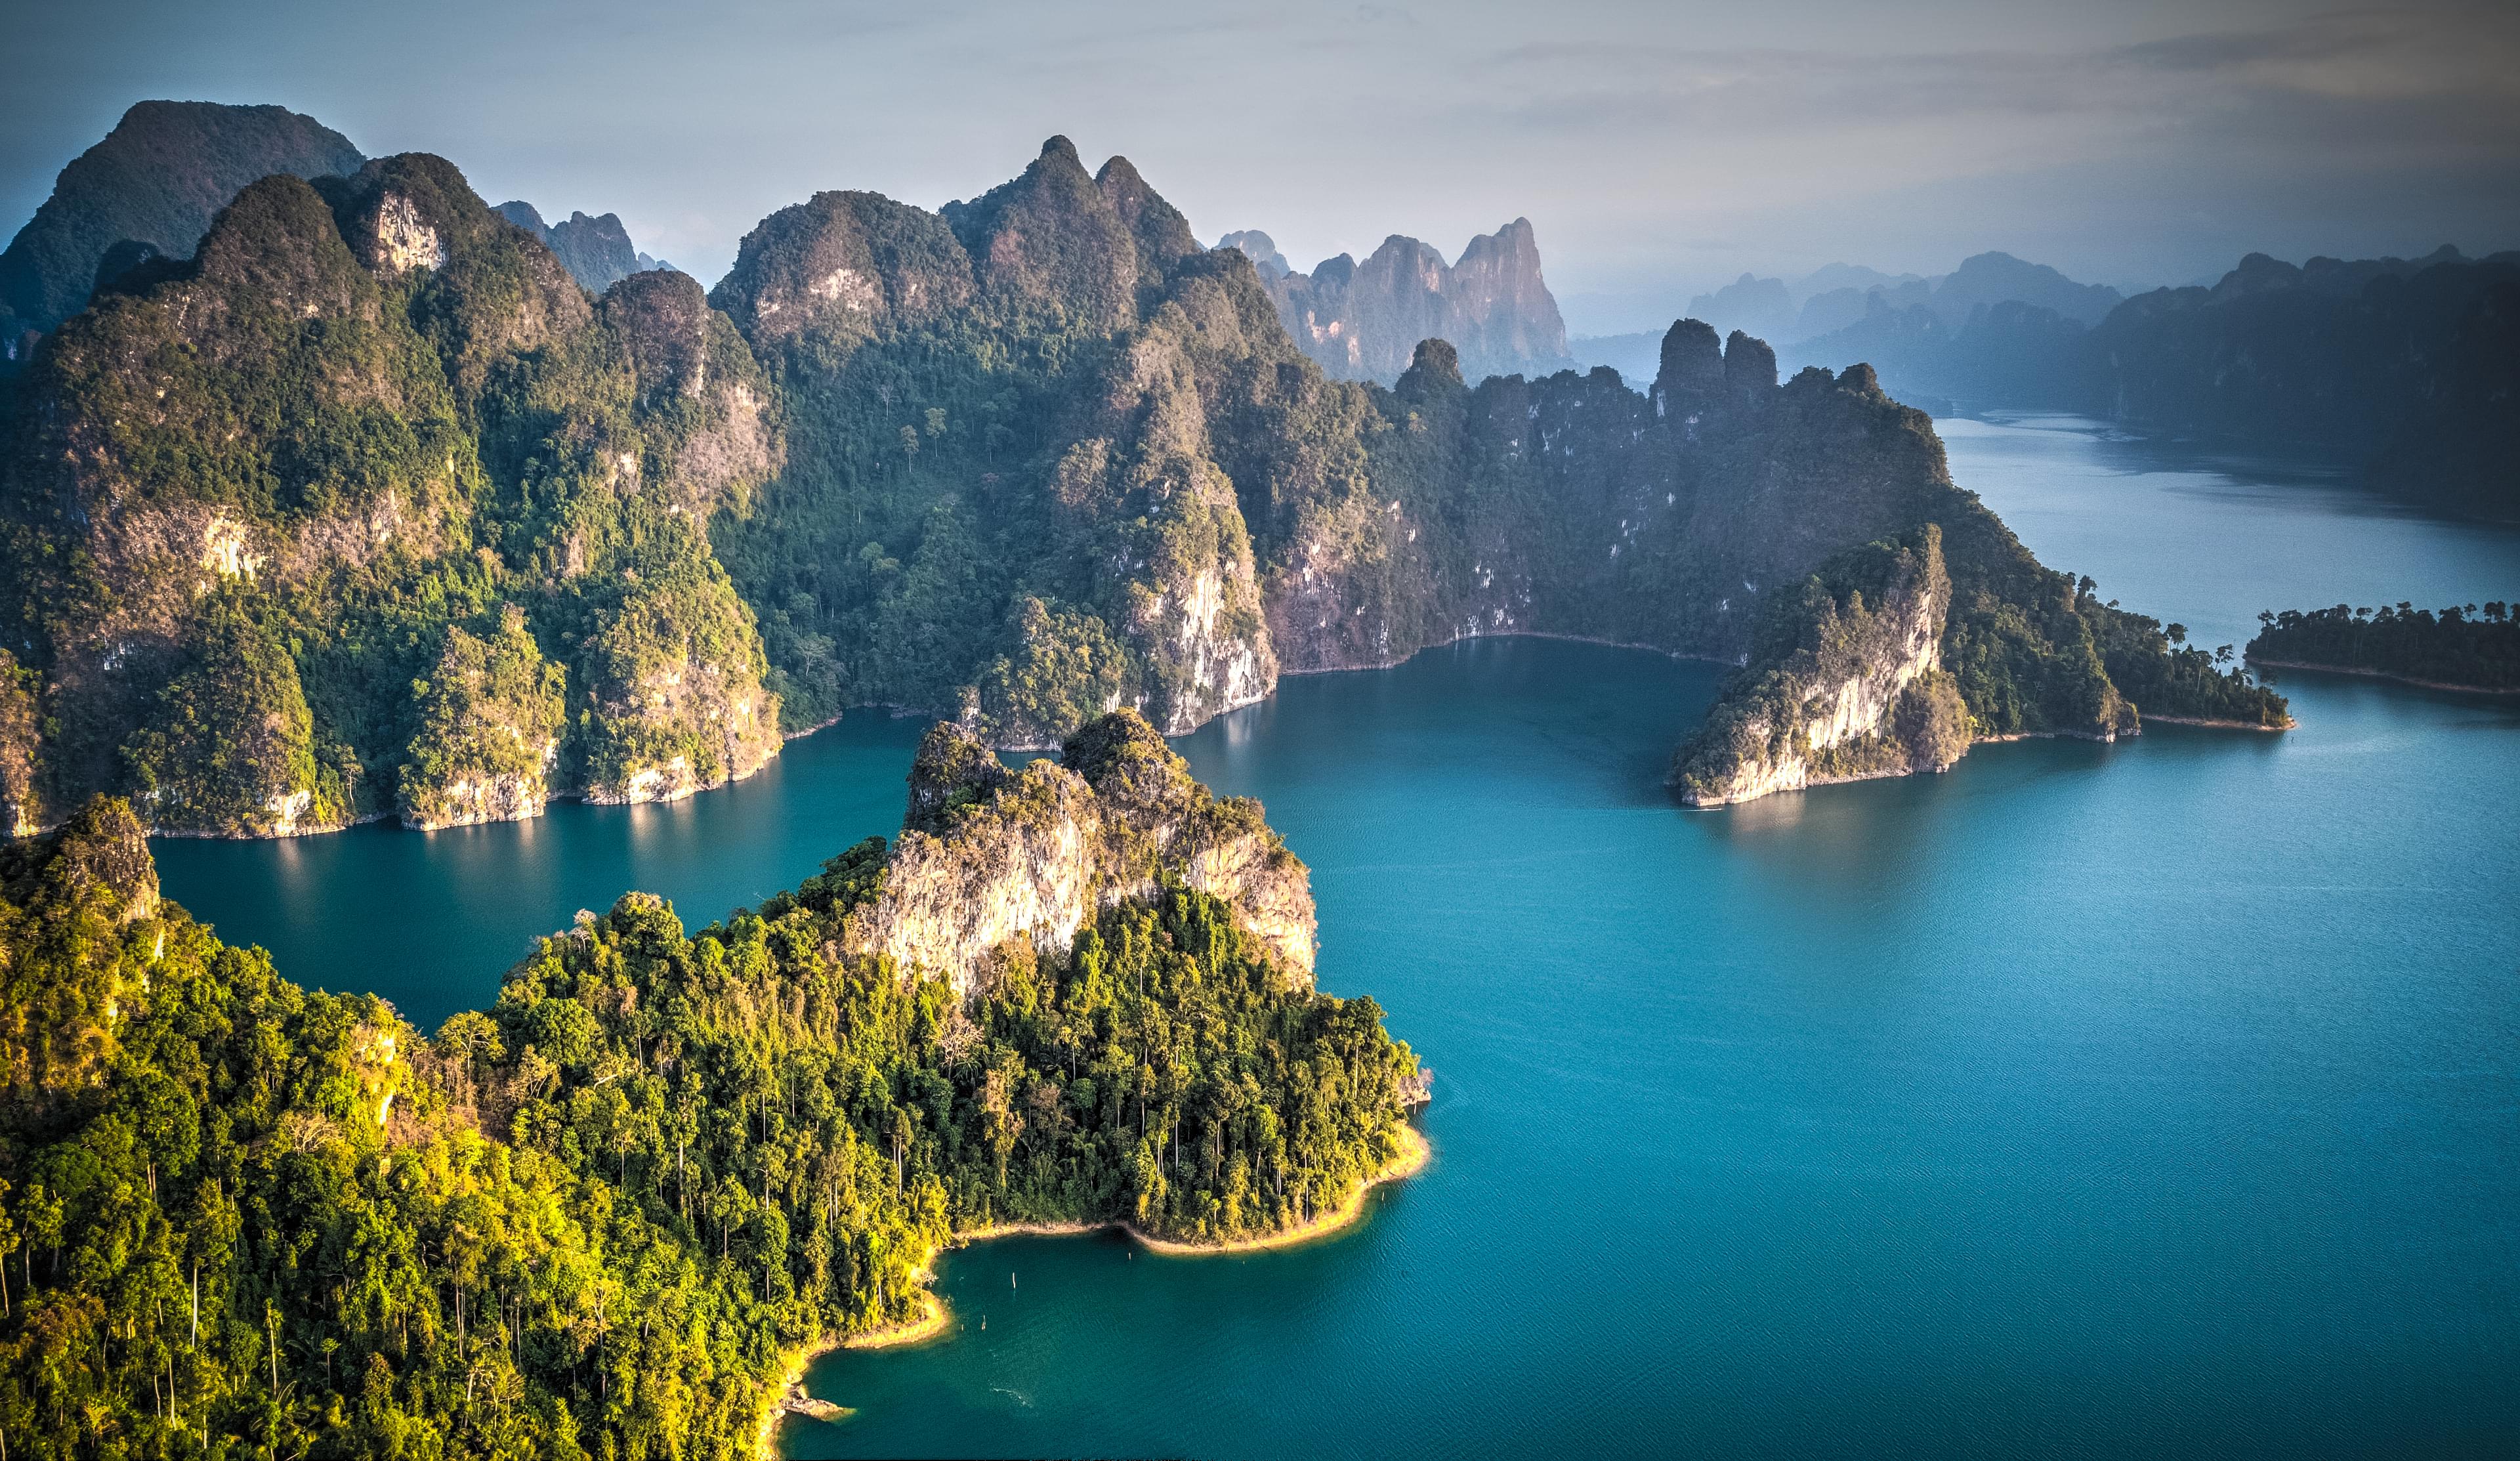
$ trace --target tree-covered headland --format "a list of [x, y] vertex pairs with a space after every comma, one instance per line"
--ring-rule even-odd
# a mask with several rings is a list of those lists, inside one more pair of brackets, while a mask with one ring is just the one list
[[2247, 658], [2261, 663], [2370, 673], [2440, 687], [2499, 691], [2520, 690], [2520, 622], [2505, 602], [2498, 601], [2428, 611], [2406, 603], [2374, 609], [2338, 605], [2329, 609], [2261, 614], [2262, 631], [2247, 646]]
[[[424, 1035], [375, 997], [311, 990], [161, 899], [139, 820], [123, 801], [93, 799], [52, 834], [0, 846], [0, 1420], [12, 1457], [704, 1457], [750, 1452], [785, 1370], [800, 1347], [918, 1316], [928, 1256], [956, 1233], [1006, 1220], [1125, 1222], [1153, 1237], [1209, 1244], [1283, 1230], [1340, 1203], [1407, 1147], [1403, 1117], [1423, 1079], [1371, 999], [1324, 996], [1244, 910], [1301, 876], [1246, 803], [1207, 801], [1142, 720], [1099, 723], [1031, 784], [1066, 786], [1113, 835], [1104, 874], [1128, 886], [1060, 940], [1040, 928], [1011, 934], [972, 966], [966, 993], [928, 965], [860, 951], [912, 879], [937, 879], [936, 848], [1017, 858], [1018, 781], [950, 764], [968, 741], [934, 737], [914, 781], [944, 794], [912, 808], [922, 867], [878, 839], [845, 851], [801, 888], [693, 933], [662, 900], [637, 893], [549, 938], [506, 977], [497, 1001]], [[1220, 819], [1274, 874], [1266, 891], [1203, 891], [1116, 831], [1153, 818]]]

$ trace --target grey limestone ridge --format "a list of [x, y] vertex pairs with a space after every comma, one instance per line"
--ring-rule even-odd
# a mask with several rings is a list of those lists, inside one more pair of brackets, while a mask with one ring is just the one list
[[1267, 825], [1256, 800], [1214, 797], [1141, 715], [1123, 709], [1088, 723], [1066, 742], [1058, 760], [1041, 758], [1012, 772], [964, 726], [942, 721], [926, 735], [912, 768], [910, 809], [876, 894], [849, 917], [846, 941], [851, 950], [943, 973], [961, 994], [985, 982], [1010, 939], [1026, 938], [1044, 955], [1064, 957], [1076, 936], [1105, 905], [1153, 897], [1166, 883], [1177, 883], [1221, 899], [1306, 987], [1312, 980], [1318, 929], [1307, 870]]
[[617, 214], [608, 212], [594, 217], [577, 210], [564, 220], [548, 224], [529, 202], [512, 201], [499, 205], [494, 210], [543, 241], [583, 287], [598, 295], [631, 274], [672, 267], [636, 250]]
[[1759, 672], [1751, 683], [1729, 694], [1676, 762], [1673, 781], [1682, 801], [1693, 806], [1716, 806], [1830, 783], [1946, 769], [1966, 751], [1969, 714], [1940, 658], [1951, 595], [1938, 527], [1929, 524], [1905, 542], [1873, 544], [1833, 559], [1807, 580], [1802, 601], [1785, 607], [1759, 653]]
[[1563, 320], [1543, 277], [1539, 251], [1530, 220], [1519, 217], [1492, 234], [1472, 238], [1457, 262], [1448, 265], [1436, 249], [1412, 238], [1394, 234], [1361, 263], [1344, 253], [1319, 264], [1309, 275], [1292, 271], [1268, 235], [1255, 230], [1227, 234], [1217, 247], [1237, 249], [1252, 257], [1279, 310], [1282, 323], [1298, 347], [1335, 378], [1394, 384], [1409, 365], [1418, 341], [1440, 338], [1455, 345], [1464, 377], [1474, 382], [1493, 375], [1544, 376], [1571, 365]]

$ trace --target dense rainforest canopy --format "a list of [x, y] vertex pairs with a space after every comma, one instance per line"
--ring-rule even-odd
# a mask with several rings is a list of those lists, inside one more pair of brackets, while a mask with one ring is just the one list
[[[51, 835], [0, 846], [0, 1420], [12, 1457], [255, 1455], [367, 1457], [727, 1456], [751, 1450], [787, 1356], [803, 1345], [916, 1315], [928, 1256], [954, 1233], [1005, 1220], [1125, 1221], [1151, 1235], [1205, 1243], [1281, 1230], [1341, 1201], [1403, 1150], [1402, 1113], [1420, 1087], [1415, 1059], [1386, 1035], [1373, 1001], [1324, 996], [1224, 899], [1168, 878], [1103, 905], [1064, 947], [1011, 938], [966, 999], [930, 968], [844, 952], [899, 869], [881, 839], [848, 849], [799, 889], [692, 934], [660, 899], [637, 893], [551, 937], [508, 975], [493, 1008], [458, 1014], [426, 1037], [373, 996], [319, 992], [282, 977], [259, 950], [230, 947], [160, 896], [139, 822], [125, 803], [97, 799]], [[1080, 741], [1065, 759], [1103, 783], [1179, 771], [1112, 752], [1155, 740], [1142, 727]]]
[[2427, 611], [2406, 603], [2374, 609], [2342, 605], [2320, 610], [2262, 614], [2262, 632], [2247, 646], [2247, 656], [2258, 662], [2373, 673], [2433, 685], [2501, 691], [2520, 689], [2520, 623], [2503, 601]]

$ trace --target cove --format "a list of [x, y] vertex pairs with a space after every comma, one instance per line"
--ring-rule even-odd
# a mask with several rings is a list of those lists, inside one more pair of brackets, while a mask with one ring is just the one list
[[[1710, 699], [1721, 669], [1571, 642], [1484, 640], [1427, 654], [1393, 671], [1306, 678], [1179, 743], [1202, 779], [1256, 797], [1315, 875], [1325, 988], [1373, 994], [1436, 1073], [1431, 1168], [1373, 1197], [1367, 1220], [1328, 1242], [1248, 1256], [1163, 1260], [1104, 1238], [1005, 1240], [945, 1256], [938, 1284], [962, 1323], [934, 1346], [826, 1355], [807, 1384], [857, 1415], [782, 1433], [790, 1454], [1516, 1455], [1572, 1451], [1871, 1456], [2506, 1454], [2520, 1439], [2520, 708], [2355, 680], [2287, 675], [2302, 729], [2277, 738], [2161, 727], [2121, 746], [2043, 742], [1980, 748], [1952, 772], [1684, 814], [1658, 789], [1670, 744]], [[861, 715], [798, 744], [765, 777], [665, 808], [562, 807], [542, 822], [424, 836], [375, 829], [289, 844], [160, 843], [168, 892], [309, 982], [382, 989], [423, 1024], [483, 999], [530, 937], [635, 886], [666, 892], [694, 924], [792, 882], [857, 837], [893, 828], [919, 722]], [[2118, 442], [2085, 423], [1946, 423], [1955, 466], [2050, 565], [2100, 577], [2104, 594], [2237, 644], [2262, 607], [2509, 596], [2520, 567], [2510, 534], [2394, 513], [2336, 485]]]

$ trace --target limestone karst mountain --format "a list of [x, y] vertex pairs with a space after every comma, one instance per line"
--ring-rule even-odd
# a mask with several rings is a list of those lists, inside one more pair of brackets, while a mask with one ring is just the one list
[[556, 790], [623, 801], [675, 797], [747, 773], [777, 749], [778, 721], [752, 621], [707, 549], [705, 516], [776, 465], [762, 422], [768, 391], [743, 343], [682, 275], [639, 275], [593, 302], [542, 244], [488, 210], [443, 160], [408, 154], [312, 183], [282, 173], [250, 184], [222, 210], [193, 259], [151, 265], [46, 340], [25, 375], [0, 506], [11, 525], [9, 641], [25, 652], [42, 719], [21, 820], [48, 821], [96, 791], [128, 792], [158, 830], [282, 836], [396, 812], [419, 826], [532, 813]]
[[313, 177], [352, 173], [366, 160], [348, 140], [309, 117], [273, 106], [233, 106], [202, 102], [147, 101], [133, 105], [106, 137], [63, 168], [52, 194], [0, 256], [0, 370], [22, 363], [30, 333], [47, 333], [85, 306], [109, 251], [126, 241], [179, 259], [192, 253], [216, 213], [246, 185], [274, 172]]
[[[592, 297], [538, 237], [483, 205], [449, 162], [420, 154], [367, 163], [353, 178], [266, 177], [237, 195], [192, 258], [141, 260], [36, 351], [0, 469], [1, 567], [19, 590], [0, 609], [0, 789], [18, 825], [47, 825], [93, 792], [124, 792], [161, 831], [274, 836], [393, 814], [418, 827], [531, 815], [558, 795], [629, 801], [676, 797], [748, 773], [775, 752], [781, 728], [878, 704], [945, 713], [994, 747], [1051, 748], [1116, 708], [1174, 735], [1271, 694], [1281, 673], [1383, 664], [1468, 634], [1569, 633], [1740, 662], [1766, 654], [1768, 616], [1821, 614], [1803, 580], [1838, 553], [1936, 526], [1953, 592], [1936, 650], [1978, 735], [2118, 732], [2136, 724], [2124, 702], [2241, 695], [2163, 670], [2169, 647], [2034, 562], [1947, 474], [1928, 421], [1884, 396], [1870, 369], [1808, 370], [1783, 383], [1764, 342], [1687, 321], [1664, 338], [1650, 392], [1605, 370], [1463, 379], [1462, 352], [1442, 337], [1416, 341], [1394, 385], [1333, 379], [1300, 349], [1245, 249], [1201, 250], [1182, 216], [1120, 157], [1090, 173], [1068, 141], [1054, 137], [1016, 179], [934, 213], [866, 193], [823, 193], [762, 220], [708, 297], [686, 275], [642, 271]], [[1516, 225], [1437, 277], [1496, 302], [1540, 286], [1527, 227]]]
[[1468, 380], [1511, 374], [1540, 377], [1570, 365], [1563, 321], [1542, 276], [1538, 247], [1529, 220], [1518, 218], [1494, 233], [1473, 238], [1457, 262], [1448, 265], [1433, 247], [1394, 234], [1361, 263], [1344, 253], [1324, 262], [1307, 275], [1290, 270], [1266, 234], [1250, 231], [1227, 235], [1218, 247], [1237, 249], [1255, 258], [1289, 337], [1332, 378], [1395, 383], [1422, 339], [1444, 339], [1455, 346]]

